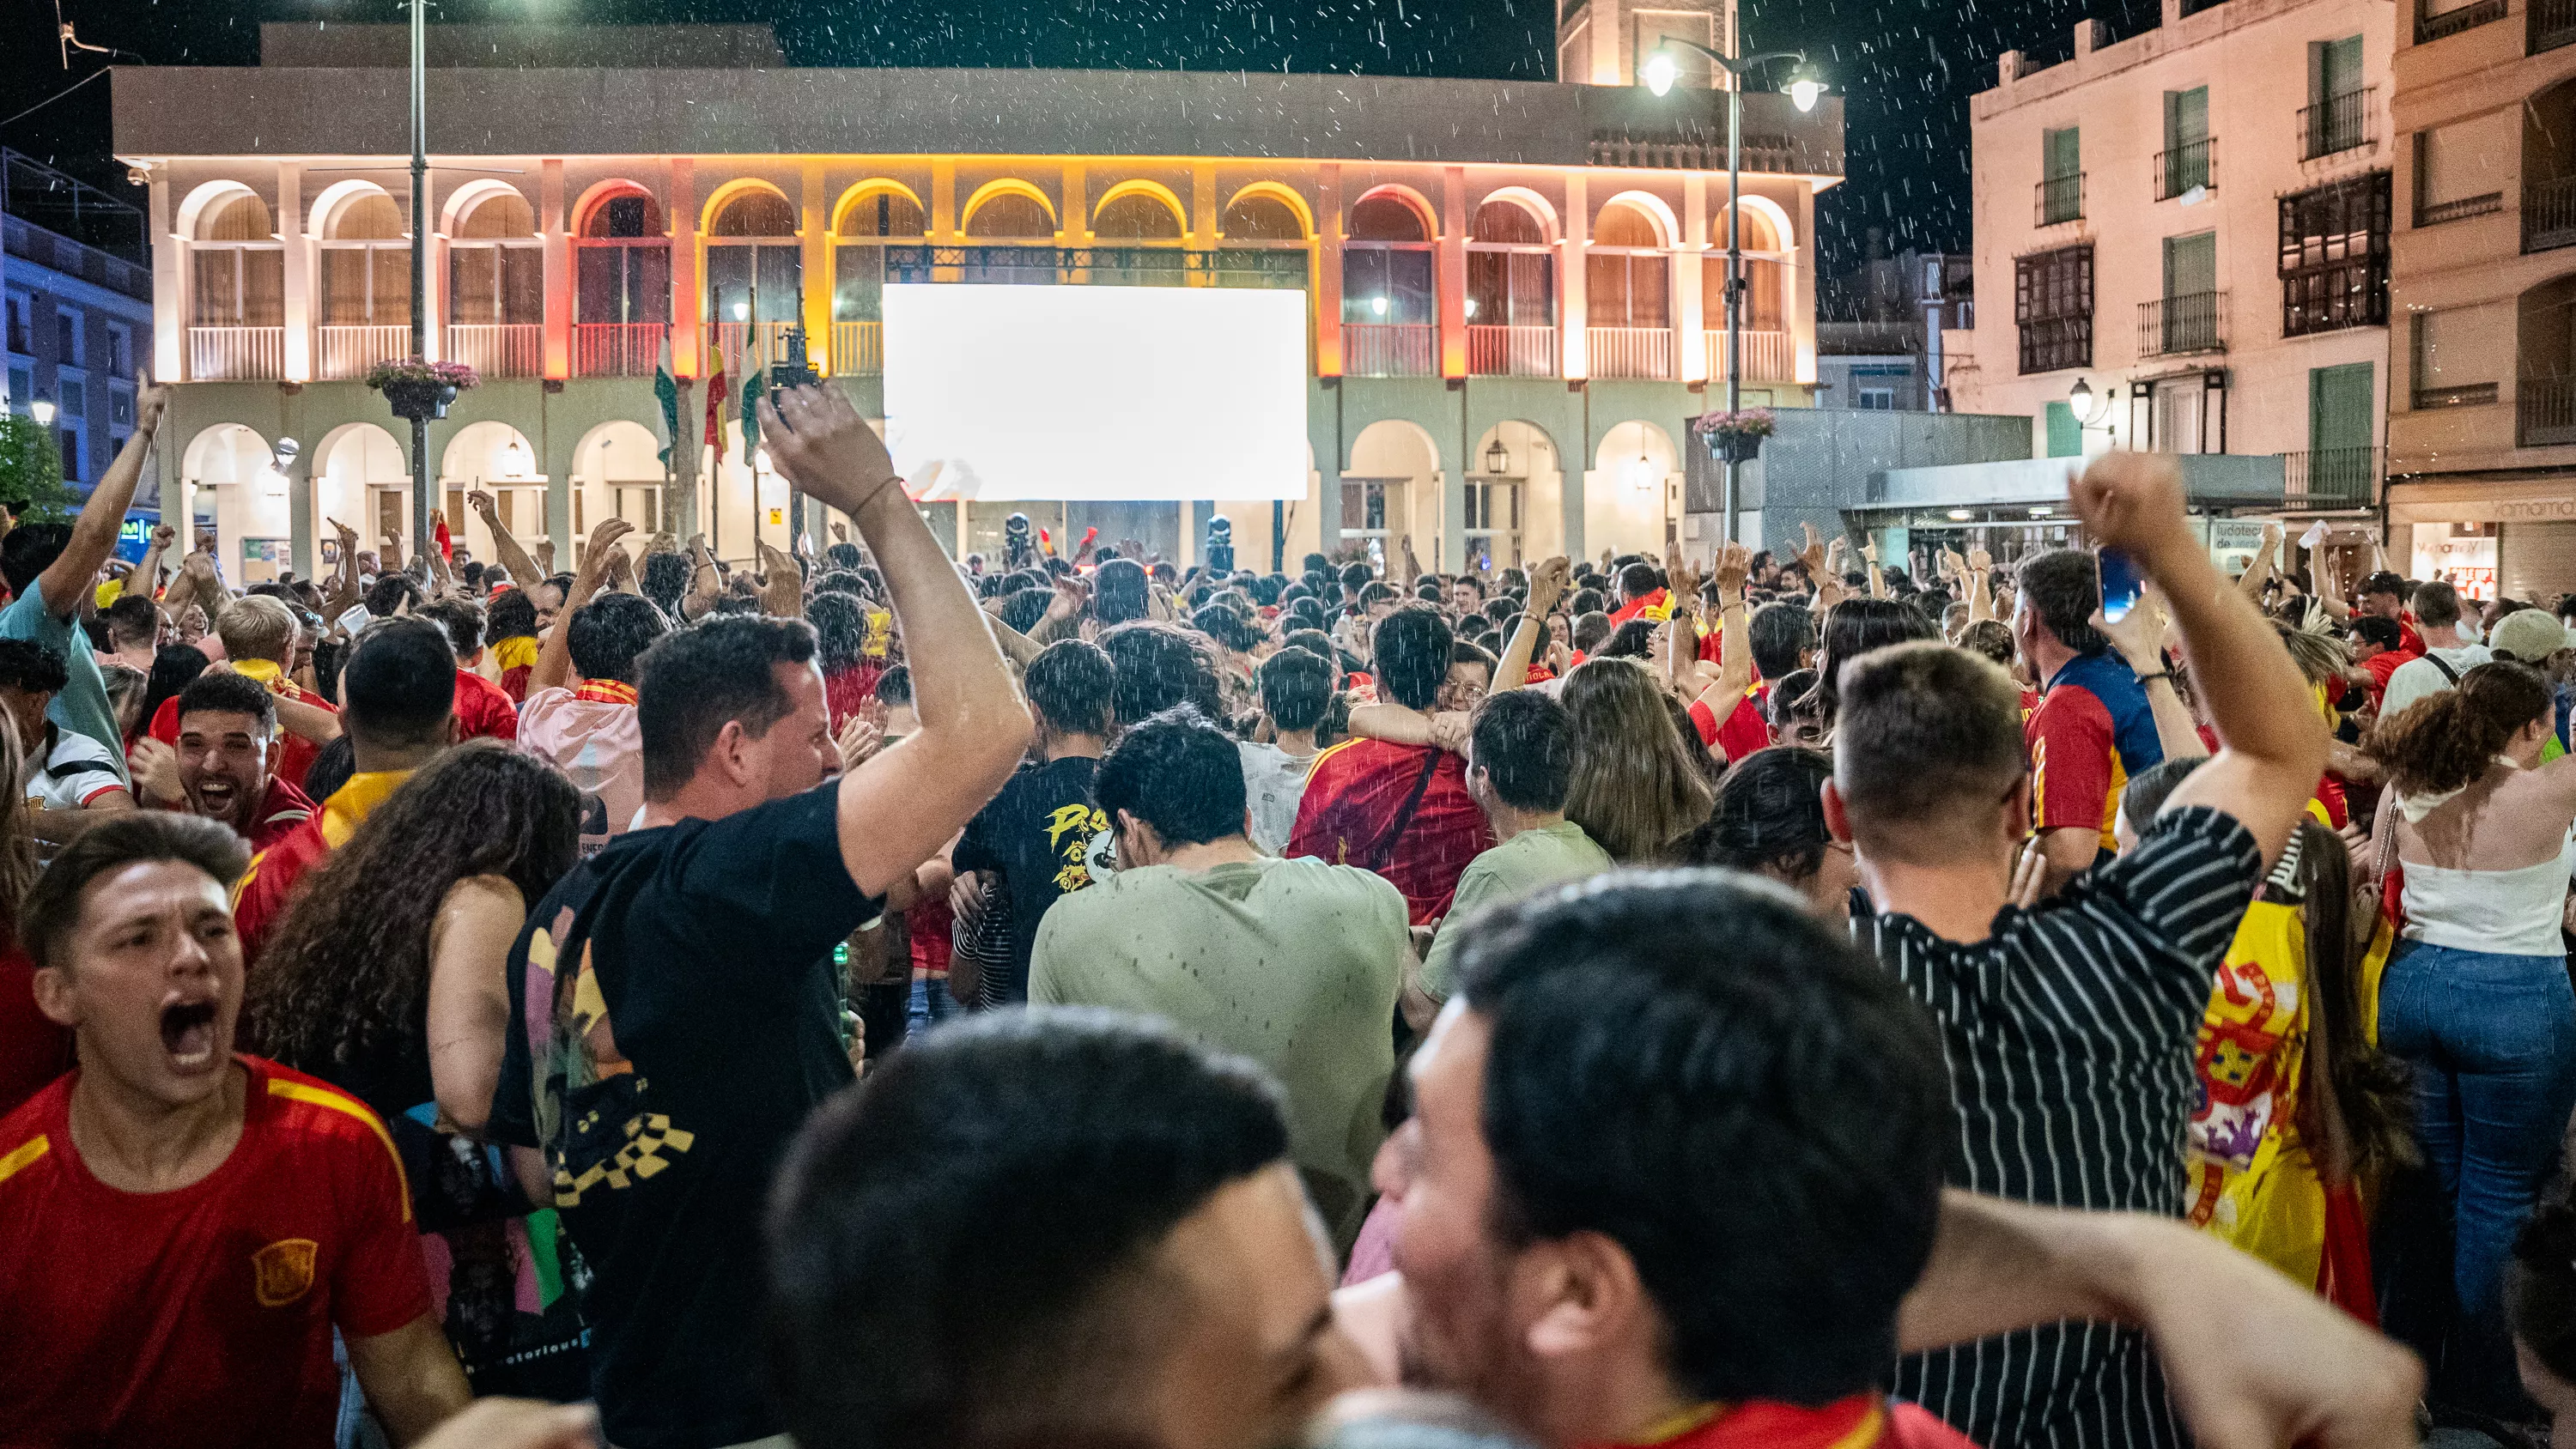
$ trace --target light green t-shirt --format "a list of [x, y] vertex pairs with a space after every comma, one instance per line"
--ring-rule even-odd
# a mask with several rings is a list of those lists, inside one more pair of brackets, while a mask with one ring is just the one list
[[1459, 879], [1450, 912], [1443, 920], [1422, 966], [1421, 983], [1426, 993], [1443, 1002], [1456, 990], [1456, 953], [1461, 943], [1461, 927], [1485, 907], [1524, 897], [1548, 887], [1585, 878], [1613, 868], [1613, 859], [1574, 822], [1564, 821], [1553, 825], [1527, 830], [1475, 856]]
[[1321, 1213], [1343, 1244], [1355, 1234], [1367, 1196], [1370, 1165], [1384, 1135], [1381, 1106], [1393, 1070], [1392, 1025], [1408, 945], [1406, 900], [1375, 874], [1311, 857], [1223, 864], [1197, 873], [1162, 865], [1120, 871], [1056, 902], [1043, 917], [1035, 942], [1029, 988], [1030, 1002], [1091, 1005], [1160, 1016], [1203, 1045], [1251, 1058], [1269, 1070], [1286, 1088], [1292, 1154]]

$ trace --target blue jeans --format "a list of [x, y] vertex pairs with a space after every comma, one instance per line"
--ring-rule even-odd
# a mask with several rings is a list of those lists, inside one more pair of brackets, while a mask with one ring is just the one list
[[909, 1008], [910, 1030], [916, 1034], [963, 1011], [950, 996], [945, 977], [931, 977], [926, 975], [916, 978], [912, 984]]
[[[2419, 1239], [2437, 1261], [2441, 1243], [2449, 1244], [2448, 1284], [2423, 1271], [2391, 1278], [2388, 1328], [2413, 1343], [2434, 1371], [2435, 1397], [2491, 1413], [2511, 1413], [2521, 1402], [2511, 1341], [2503, 1322], [2500, 1278], [2516, 1234], [2554, 1170], [2576, 1100], [2576, 996], [2563, 957], [2503, 955], [2407, 942], [2391, 958], [2380, 992], [2380, 1044], [2412, 1067], [2429, 1199]], [[2414, 1301], [2443, 1291], [2448, 1303]]]

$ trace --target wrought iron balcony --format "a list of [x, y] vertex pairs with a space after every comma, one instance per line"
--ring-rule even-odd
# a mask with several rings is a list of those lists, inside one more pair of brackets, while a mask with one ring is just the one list
[[2213, 189], [2216, 184], [2214, 138], [2202, 138], [2172, 147], [2157, 154], [2155, 162], [2156, 184], [2155, 199], [2159, 201], [2175, 198], [2196, 190]]
[[2035, 187], [2035, 225], [2043, 227], [2081, 220], [2084, 216], [2085, 172], [2047, 178]]
[[2225, 293], [2214, 291], [2171, 296], [2139, 304], [2139, 355], [2144, 358], [2225, 350]]

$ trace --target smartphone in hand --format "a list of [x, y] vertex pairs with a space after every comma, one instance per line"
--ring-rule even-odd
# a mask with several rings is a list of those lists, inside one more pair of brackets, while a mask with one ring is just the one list
[[2105, 620], [2116, 623], [2124, 618], [2143, 596], [2146, 579], [2133, 561], [2117, 549], [2102, 546], [2096, 550], [2098, 591]]

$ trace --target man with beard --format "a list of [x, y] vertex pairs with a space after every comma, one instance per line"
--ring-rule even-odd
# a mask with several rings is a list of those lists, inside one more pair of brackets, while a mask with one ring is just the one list
[[306, 1075], [231, 1050], [244, 969], [224, 897], [246, 856], [232, 832], [173, 812], [135, 812], [87, 832], [52, 863], [28, 895], [21, 924], [43, 1013], [77, 1033], [79, 1065], [0, 1123], [0, 1340], [11, 1347], [0, 1381], [0, 1418], [13, 1442], [329, 1449], [342, 1389], [332, 1347], [336, 1329], [364, 1395], [397, 1444], [409, 1444], [468, 1402], [468, 1387], [435, 1315], [402, 1168], [382, 1123], [359, 1101]]
[[[1044, 1006], [952, 1025], [917, 1042], [814, 1115], [782, 1172], [769, 1222], [769, 1370], [800, 1449], [988, 1449], [1065, 1444], [1269, 1449], [1335, 1393], [1397, 1375], [1464, 1390], [1548, 1446], [1706, 1437], [1690, 1444], [1926, 1444], [1943, 1431], [1883, 1400], [1895, 1356], [2069, 1315], [2122, 1319], [2152, 1331], [2188, 1419], [2210, 1449], [2412, 1449], [2413, 1359], [2259, 1263], [2174, 1222], [2023, 1207], [1938, 1188], [1938, 1153], [1919, 1140], [1941, 1101], [1940, 1069], [1884, 981], [1780, 895], [1702, 874], [1597, 884], [1513, 909], [1498, 932], [1568, 960], [1569, 970], [1488, 965], [1493, 948], [1470, 947], [1466, 983], [1413, 1068], [1421, 1113], [1382, 1154], [1379, 1174], [1402, 1208], [1396, 1273], [1333, 1297], [1331, 1255], [1298, 1188], [1276, 1086], [1247, 1062], [1206, 1052], [1145, 1018]], [[1782, 1004], [1830, 995], [1865, 1002], [1881, 1021], [1824, 1058], [1864, 1073], [1850, 1080], [1789, 1058], [1834, 1036]], [[1781, 1110], [1842, 1123], [1834, 1146], [1783, 1141]], [[1908, 1145], [1905, 1165], [1841, 1159], [1837, 1147], [1870, 1138]], [[1769, 1217], [1798, 1241], [1725, 1238], [1706, 1229]], [[1758, 997], [1779, 993], [1757, 1022], [1714, 1021], [1715, 1001]], [[1674, 1103], [1722, 1106], [1701, 1132], [1676, 1133]], [[1756, 939], [1780, 955], [1756, 966], [1710, 945]], [[1713, 1309], [1666, 1308], [1676, 1290], [1714, 1282]], [[1635, 1050], [1637, 1030], [1709, 1050], [1679, 1054]], [[1573, 937], [1651, 923], [1600, 950], [1574, 950]], [[1882, 1042], [1909, 1050], [1903, 1071], [1859, 1056]], [[1532, 1140], [1559, 1150], [1543, 1184], [1528, 1169]], [[1795, 1100], [1758, 1069], [1773, 1065], [1822, 1101]], [[1802, 1163], [1785, 1180], [1750, 1144]], [[1747, 1397], [1729, 1413], [1706, 1402], [1718, 1388]], [[1902, 1079], [1907, 1106], [1868, 1095]], [[1813, 1262], [1821, 1238], [1850, 1257]], [[1607, 991], [1634, 970], [1641, 991]], [[1823, 970], [1832, 992], [1798, 984]]]
[[276, 772], [277, 722], [272, 693], [257, 681], [235, 672], [211, 671], [191, 682], [176, 698], [177, 745], [146, 737], [139, 738], [129, 756], [144, 804], [160, 809], [181, 810], [224, 824], [245, 838], [253, 852], [264, 851], [313, 814], [315, 804], [292, 782]]

